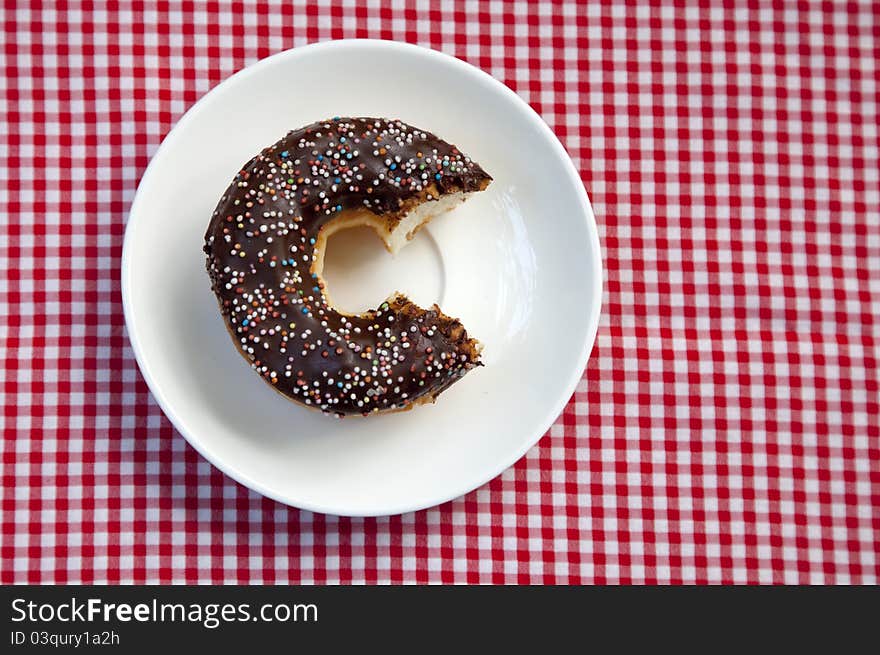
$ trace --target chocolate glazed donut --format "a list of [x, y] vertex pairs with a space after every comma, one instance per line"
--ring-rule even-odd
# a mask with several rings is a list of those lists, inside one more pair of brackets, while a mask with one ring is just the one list
[[469, 336], [459, 320], [443, 314], [437, 304], [426, 311], [396, 292], [375, 310], [352, 316], [334, 309], [321, 276], [326, 238], [337, 230], [357, 225], [373, 226], [393, 254], [424, 224], [490, 183], [491, 177], [459, 150], [434, 135], [396, 120], [339, 117], [293, 131], [245, 164], [220, 200], [206, 234], [207, 268], [226, 323], [241, 353], [267, 382], [289, 399], [340, 416], [406, 409], [434, 398], [479, 363], [480, 344]]

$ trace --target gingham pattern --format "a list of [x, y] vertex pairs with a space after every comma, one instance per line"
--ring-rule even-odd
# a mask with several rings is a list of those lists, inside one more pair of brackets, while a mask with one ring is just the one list
[[[2, 270], [3, 332], [2, 553], [0, 579], [3, 583], [182, 582], [194, 583], [381, 582], [583, 583], [602, 582], [875, 583], [880, 571], [880, 416], [877, 363], [880, 340], [880, 184], [878, 180], [878, 8], [870, 3], [704, 5], [468, 2], [306, 6], [285, 1], [255, 8], [232, 2], [142, 3], [131, 9], [111, 9], [103, 3], [6, 2], [2, 34]], [[341, 36], [407, 40], [454, 54], [495, 75], [532, 104], [566, 144], [592, 197], [606, 259], [606, 296], [596, 347], [576, 394], [547, 436], [519, 463], [483, 488], [437, 508], [394, 518], [352, 520], [301, 512], [262, 498], [226, 478], [195, 453], [163, 417], [140, 376], [125, 334], [120, 297], [120, 255], [127, 212], [140, 176], [165, 133], [202, 94], [235, 71], [275, 51]]]

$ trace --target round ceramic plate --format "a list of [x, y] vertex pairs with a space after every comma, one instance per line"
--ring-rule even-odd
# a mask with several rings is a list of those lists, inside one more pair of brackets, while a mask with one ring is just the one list
[[[552, 131], [524, 101], [489, 75], [455, 58], [415, 46], [383, 41], [351, 40], [318, 44], [277, 54], [243, 70], [215, 88], [190, 109], [163, 142], [144, 175], [130, 213], [123, 252], [122, 287], [128, 332], [141, 370], [153, 394], [174, 425], [200, 453], [231, 477], [266, 496], [304, 509], [342, 515], [386, 515], [424, 508], [455, 498], [483, 484], [514, 463], [547, 431], [573, 393], [594, 342], [600, 309], [602, 268], [595, 219], [576, 169]], [[325, 274], [332, 297], [342, 309], [353, 311], [374, 307], [397, 289], [424, 307], [436, 302], [484, 344], [483, 367], [472, 371], [439, 397], [436, 403], [389, 415], [335, 419], [288, 401], [265, 384], [237, 351], [226, 330], [209, 283], [202, 246], [205, 231], [217, 200], [245, 161], [292, 129], [336, 115], [395, 117], [441, 136], [480, 163], [495, 180], [488, 189], [424, 228], [395, 258], [387, 254], [376, 235], [366, 229], [339, 233], [328, 244]]]

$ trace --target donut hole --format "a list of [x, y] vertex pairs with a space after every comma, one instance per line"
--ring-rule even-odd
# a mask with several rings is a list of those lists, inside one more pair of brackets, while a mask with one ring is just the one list
[[319, 234], [312, 271], [324, 280], [326, 300], [340, 313], [354, 315], [375, 309], [384, 301], [396, 293], [401, 293], [420, 306], [425, 307], [442, 303], [445, 284], [445, 274], [441, 252], [425, 226], [437, 216], [447, 213], [467, 198], [469, 193], [453, 192], [436, 201], [420, 201], [390, 230], [385, 220], [366, 210], [347, 211], [325, 225]]
[[442, 302], [445, 279], [441, 254], [429, 232], [419, 229], [408, 245], [392, 256], [374, 228], [367, 225], [358, 225], [335, 231], [327, 238], [321, 276], [326, 286], [325, 291], [334, 308], [341, 313], [359, 314], [378, 307], [385, 299], [397, 292], [402, 293], [423, 307]]

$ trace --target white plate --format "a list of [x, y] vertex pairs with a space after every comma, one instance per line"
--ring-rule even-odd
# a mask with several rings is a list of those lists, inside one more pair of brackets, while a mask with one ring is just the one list
[[[601, 300], [601, 259], [595, 220], [577, 171], [551, 130], [523, 100], [489, 75], [455, 58], [424, 48], [386, 41], [348, 40], [313, 45], [277, 54], [243, 70], [215, 88], [189, 110], [163, 142], [144, 175], [130, 213], [123, 252], [122, 287], [128, 331], [140, 368], [153, 394], [174, 425], [200, 453], [231, 477], [266, 496], [304, 509], [342, 515], [386, 515], [424, 508], [455, 498], [483, 484], [514, 463], [542, 436], [565, 406], [581, 376], [595, 337]], [[428, 226], [393, 260], [373, 234], [340, 235], [331, 239], [326, 270], [330, 291], [344, 309], [358, 309], [381, 301], [396, 288], [423, 305], [436, 301], [485, 344], [484, 367], [471, 372], [430, 405], [399, 414], [337, 420], [287, 401], [263, 382], [238, 353], [225, 328], [205, 270], [202, 238], [218, 199], [244, 161], [294, 128], [335, 115], [396, 117], [430, 131], [459, 146], [495, 178], [490, 188]]]

